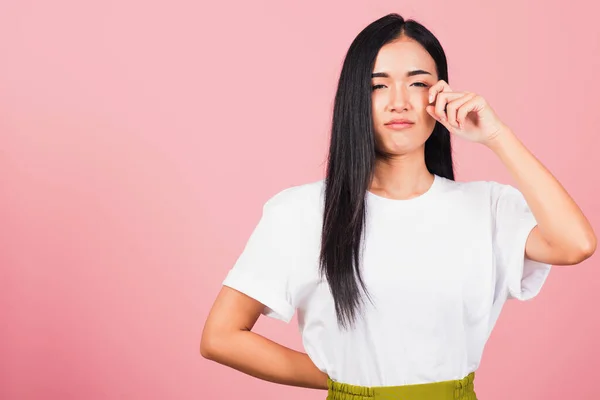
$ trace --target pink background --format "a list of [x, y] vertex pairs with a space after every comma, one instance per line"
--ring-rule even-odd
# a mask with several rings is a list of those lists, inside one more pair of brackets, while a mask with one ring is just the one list
[[[324, 399], [325, 392], [270, 384], [201, 358], [198, 345], [204, 320], [227, 272], [243, 248], [267, 198], [286, 187], [323, 178], [333, 96], [343, 57], [352, 39], [365, 25], [391, 11], [419, 19], [437, 35], [448, 54], [451, 87], [480, 93], [574, 196], [600, 235], [600, 207], [596, 198], [599, 138], [600, 48], [596, 5], [586, 0], [530, 2], [432, 1], [225, 2], [112, 0], [94, 1], [1, 1], [0, 6], [0, 399]], [[477, 392], [482, 400], [596, 399], [600, 365], [599, 260], [597, 256], [574, 268], [555, 268], [539, 297], [532, 302], [508, 304], [494, 331], [476, 379]], [[487, 179], [510, 183], [507, 172], [491, 152], [477, 145], [455, 141], [458, 180]], [[302, 349], [296, 325], [260, 318], [256, 331], [295, 349]]]

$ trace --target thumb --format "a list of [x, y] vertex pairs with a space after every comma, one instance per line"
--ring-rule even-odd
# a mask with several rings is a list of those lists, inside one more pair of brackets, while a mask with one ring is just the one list
[[432, 105], [427, 105], [426, 107], [426, 111], [435, 119], [439, 121], [439, 120], [436, 114], [435, 113], [435, 107]]
[[435, 106], [431, 105], [427, 105], [426, 107], [426, 111], [430, 114], [432, 118], [445, 127], [450, 130], [452, 129], [451, 126], [441, 120], [440, 119], [435, 112]]

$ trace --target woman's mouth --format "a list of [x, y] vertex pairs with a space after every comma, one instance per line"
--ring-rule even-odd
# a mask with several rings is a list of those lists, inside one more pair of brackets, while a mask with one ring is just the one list
[[401, 130], [409, 128], [413, 126], [414, 124], [415, 123], [407, 122], [394, 122], [386, 124], [385, 125], [386, 127], [393, 130]]

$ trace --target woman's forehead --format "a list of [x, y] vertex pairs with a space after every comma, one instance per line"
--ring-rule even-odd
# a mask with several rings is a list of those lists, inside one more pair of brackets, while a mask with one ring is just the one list
[[386, 72], [392, 76], [396, 75], [404, 77], [408, 71], [415, 70], [423, 70], [428, 71], [433, 74], [436, 68], [434, 60], [424, 48], [416, 42], [412, 41], [400, 41], [387, 44], [381, 48], [377, 56], [373, 72]]

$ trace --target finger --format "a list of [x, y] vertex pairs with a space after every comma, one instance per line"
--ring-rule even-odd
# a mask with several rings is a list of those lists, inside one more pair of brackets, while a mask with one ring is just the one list
[[461, 97], [465, 94], [464, 93], [456, 92], [440, 92], [437, 96], [435, 103], [435, 112], [438, 117], [443, 121], [447, 121], [446, 109], [449, 102]]
[[435, 111], [435, 107], [432, 105], [427, 105], [426, 107], [426, 111], [437, 121], [441, 123], [442, 123], [441, 119], [436, 115]]
[[442, 122], [440, 118], [436, 115], [435, 110], [435, 106], [431, 105], [427, 105], [426, 107], [426, 111], [437, 121]]
[[477, 112], [485, 107], [485, 101], [482, 96], [475, 95], [461, 106], [458, 108], [457, 113], [456, 119], [459, 124], [464, 125], [466, 118], [469, 113], [473, 111]]
[[433, 104], [436, 99], [438, 93], [441, 92], [450, 92], [452, 91], [449, 85], [445, 81], [441, 80], [438, 81], [438, 82], [431, 87], [430, 86], [429, 93], [429, 104]]
[[435, 110], [435, 106], [431, 105], [427, 105], [429, 106], [426, 106], [426, 110], [437, 122], [441, 124], [449, 130], [452, 128], [447, 122], [448, 121], [443, 120], [437, 115]]
[[461, 96], [456, 98], [448, 102], [446, 108], [446, 112], [447, 120], [450, 125], [454, 127], [460, 128], [461, 126], [457, 119], [458, 118], [457, 113], [458, 109], [469, 101], [476, 96], [474, 93], [465, 93]]

